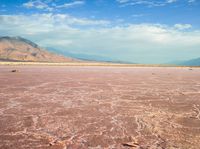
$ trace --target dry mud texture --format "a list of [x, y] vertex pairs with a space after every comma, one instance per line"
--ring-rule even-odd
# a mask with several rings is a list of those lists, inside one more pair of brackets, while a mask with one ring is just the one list
[[[108, 148], [106, 149], [124, 149], [128, 148], [143, 149], [200, 149], [200, 69], [178, 68], [136, 68], [102, 67], [79, 67], [29, 66], [0, 66], [0, 149], [85, 149], [89, 148], [94, 149]], [[10, 71], [17, 68], [17, 72]]]

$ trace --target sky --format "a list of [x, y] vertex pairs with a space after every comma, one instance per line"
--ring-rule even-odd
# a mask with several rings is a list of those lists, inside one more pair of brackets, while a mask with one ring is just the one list
[[50, 47], [64, 52], [79, 53], [91, 55], [97, 55], [123, 61], [127, 61], [137, 63], [154, 63], [158, 64], [191, 59], [200, 57], [200, 0], [0, 0], [0, 36], [20, 36], [28, 39], [38, 44], [43, 47]]

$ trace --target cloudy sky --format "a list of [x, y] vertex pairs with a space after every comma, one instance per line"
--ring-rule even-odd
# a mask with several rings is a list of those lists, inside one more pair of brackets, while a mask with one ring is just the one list
[[185, 60], [200, 57], [200, 0], [0, 0], [0, 36], [19, 36], [30, 39], [43, 47], [51, 47], [59, 50], [63, 52], [65, 51], [70, 52], [104, 56], [119, 60], [140, 63], [164, 63], [174, 61]]

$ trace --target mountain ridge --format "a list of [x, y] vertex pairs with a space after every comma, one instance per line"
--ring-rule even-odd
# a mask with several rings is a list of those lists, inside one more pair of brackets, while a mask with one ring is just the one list
[[0, 61], [18, 61], [37, 62], [71, 62], [80, 61], [78, 60], [73, 58], [67, 57], [62, 56], [51, 52], [41, 47], [35, 43], [29, 40], [18, 36], [14, 37], [6, 36], [2, 36], [4, 37], [0, 37]]
[[200, 57], [198, 58], [192, 59], [185, 61], [179, 63], [179, 65], [190, 66], [200, 66]]
[[54, 52], [59, 53], [65, 56], [70, 57], [81, 60], [85, 61], [94, 62], [104, 62], [113, 63], [128, 64], [138, 64], [136, 63], [131, 62], [127, 61], [126, 61], [115, 59], [108, 57], [99, 55], [91, 54], [78, 53], [74, 53], [69, 51], [65, 51], [58, 49], [50, 47], [46, 47], [46, 49], [48, 49], [50, 51]]

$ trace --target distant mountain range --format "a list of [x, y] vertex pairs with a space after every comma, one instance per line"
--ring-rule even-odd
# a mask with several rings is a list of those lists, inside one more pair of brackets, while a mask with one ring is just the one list
[[91, 54], [75, 53], [67, 51], [60, 50], [50, 47], [45, 48], [48, 49], [50, 51], [58, 53], [68, 57], [72, 57], [78, 59], [88, 61], [104, 62], [119, 63], [134, 64], [136, 64], [128, 61], [123, 61], [116, 59], [114, 59], [104, 56], [97, 55]]
[[[79, 53], [74, 53], [56, 49], [50, 47], [46, 48], [42, 48], [35, 43], [31, 41], [21, 37], [11, 37], [5, 36], [7, 37], [0, 37], [0, 61], [19, 61], [40, 62], [72, 62], [89, 61], [104, 62], [119, 63], [123, 63], [136, 64], [126, 61], [122, 61], [102, 56]], [[182, 61], [169, 63], [170, 64], [184, 66], [200, 66], [200, 58], [190, 60], [186, 61]]]
[[0, 61], [18, 61], [37, 62], [65, 62], [90, 61], [103, 62], [122, 63], [131, 63], [118, 60], [115, 60], [107, 57], [95, 55], [86, 54], [78, 53], [74, 53], [66, 51], [62, 52], [62, 50], [58, 50], [54, 48], [49, 47], [47, 48], [41, 48], [40, 46], [33, 42], [27, 39], [20, 37], [11, 37], [7, 36], [3, 37], [0, 37]]
[[200, 58], [196, 58], [196, 59], [187, 60], [187, 61], [176, 62], [177, 65], [186, 66], [200, 66]]
[[[71, 57], [82, 60], [92, 61], [105, 62], [120, 63], [133, 64], [137, 64], [139, 63], [134, 63], [127, 61], [122, 61], [114, 59], [107, 57], [97, 55], [93, 55], [80, 53], [74, 53], [66, 51], [59, 50], [51, 47], [47, 47], [46, 49], [48, 49], [50, 51], [58, 53], [66, 56]], [[197, 59], [193, 59], [185, 61], [176, 61], [168, 63], [167, 64], [172, 65], [187, 66], [200, 66], [200, 58], [195, 58]], [[167, 65], [165, 64], [163, 64], [163, 65]]]
[[69, 62], [78, 61], [74, 59], [69, 57], [65, 57], [48, 51], [45, 49], [40, 47], [36, 44], [29, 40], [19, 37], [0, 37], [0, 61], [21, 61], [40, 62]]

